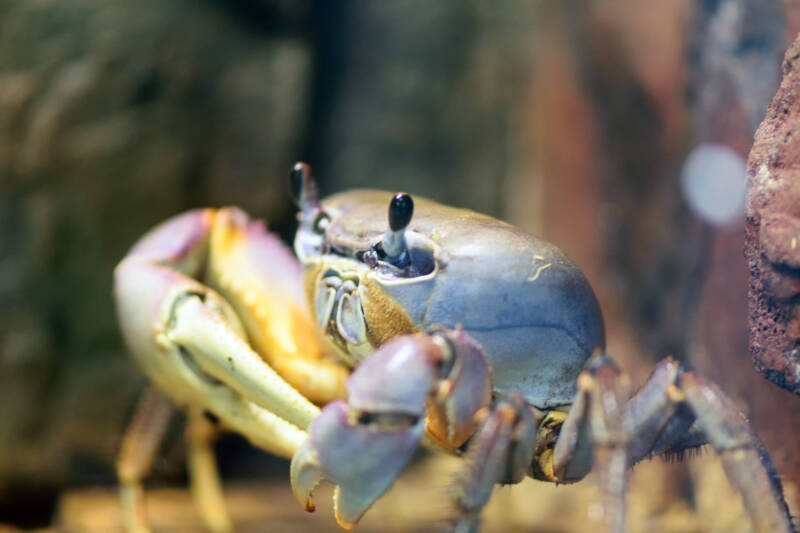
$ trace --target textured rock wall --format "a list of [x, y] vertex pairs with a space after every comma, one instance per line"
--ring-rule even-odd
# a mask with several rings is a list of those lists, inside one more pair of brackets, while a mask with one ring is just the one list
[[768, 110], [767, 115], [758, 130], [748, 163], [748, 178], [747, 229], [745, 250], [750, 274], [749, 304], [752, 353], [756, 367], [765, 377], [796, 394], [800, 394], [800, 313], [797, 303], [800, 292], [800, 173], [800, 98], [800, 38], [788, 49], [783, 65], [783, 81]]

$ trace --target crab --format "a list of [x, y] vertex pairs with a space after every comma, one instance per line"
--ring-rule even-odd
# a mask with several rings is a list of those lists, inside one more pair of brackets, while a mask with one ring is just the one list
[[632, 396], [630, 381], [605, 351], [604, 325], [597, 299], [580, 269], [558, 248], [491, 217], [399, 193], [365, 190], [347, 191], [321, 201], [309, 167], [299, 162], [291, 172], [292, 191], [300, 210], [294, 247], [297, 258], [263, 225], [236, 208], [194, 210], [164, 222], [143, 237], [115, 269], [115, 301], [124, 341], [154, 386], [144, 397], [124, 438], [117, 468], [126, 529], [147, 532], [141, 487], [175, 406], [188, 411], [189, 472], [197, 507], [211, 530], [230, 531], [211, 444], [218, 426], [242, 434], [257, 447], [291, 460], [291, 486], [298, 503], [313, 512], [313, 491], [322, 480], [333, 482], [335, 518], [343, 528], [352, 528], [375, 501], [387, 491], [421, 445], [463, 456], [465, 462], [454, 492], [454, 531], [477, 530], [481, 512], [497, 483], [517, 483], [527, 476], [554, 483], [573, 483], [597, 469], [603, 493], [604, 528], [617, 533], [625, 531], [625, 493], [628, 468], [644, 458], [712, 444], [759, 532], [794, 532], [777, 475], [765, 451], [743, 415], [716, 385], [668, 357], [658, 364], [647, 382]]

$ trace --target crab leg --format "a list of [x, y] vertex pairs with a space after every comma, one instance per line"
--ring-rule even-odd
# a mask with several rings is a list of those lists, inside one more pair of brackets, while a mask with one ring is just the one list
[[194, 502], [198, 512], [212, 531], [221, 533], [230, 531], [234, 528], [225, 506], [223, 494], [213, 449], [213, 444], [218, 432], [216, 427], [207, 419], [202, 411], [196, 408], [190, 410], [186, 434], [189, 447], [189, 473]]
[[122, 507], [123, 521], [126, 530], [133, 533], [143, 533], [148, 531], [141, 481], [149, 472], [174, 410], [171, 401], [151, 386], [145, 392], [138, 405], [124, 436], [116, 467], [118, 477], [120, 484], [120, 495]]
[[[665, 452], [678, 452], [710, 442], [718, 454], [729, 479], [734, 488], [739, 491], [756, 531], [761, 532], [795, 532], [784, 498], [781, 485], [769, 457], [744, 416], [717, 386], [695, 372], [685, 371], [674, 361], [667, 359], [660, 363], [644, 388], [631, 399], [629, 415], [634, 429], [632, 463], [643, 457]], [[651, 438], [658, 433], [658, 439]]]
[[626, 401], [629, 386], [625, 375], [620, 373], [606, 355], [596, 354], [587, 363], [587, 367], [578, 378], [578, 394], [558, 437], [552, 459], [552, 469], [542, 468], [552, 482], [576, 482], [592, 468], [599, 470], [605, 499], [604, 518], [609, 531], [620, 532], [625, 531], [624, 496], [628, 467], [642, 459], [656, 454], [678, 452], [710, 442], [721, 458], [730, 482], [741, 494], [757, 532], [795, 532], [784, 500], [780, 483], [768, 456], [744, 417], [727, 397], [714, 385], [696, 373], [685, 371], [670, 357], [659, 363], [648, 381], [636, 395]]
[[681, 387], [685, 394], [686, 401], [696, 417], [699, 427], [720, 456], [726, 473], [733, 486], [741, 493], [743, 501], [757, 532], [795, 532], [794, 526], [784, 499], [780, 481], [766, 452], [744, 416], [718, 388], [695, 372], [685, 372], [680, 377]]
[[500, 402], [490, 411], [486, 409], [477, 415], [484, 418], [468, 449], [465, 467], [455, 485], [457, 519], [453, 530], [457, 533], [478, 532], [481, 511], [488, 502], [496, 483], [519, 483], [525, 476], [531, 464], [535, 447], [536, 431], [536, 424], [530, 407], [520, 395], [515, 394]]
[[580, 480], [593, 466], [599, 475], [604, 497], [603, 519], [608, 531], [619, 533], [625, 532], [625, 505], [630, 437], [632, 430], [627, 408], [630, 384], [627, 375], [620, 373], [611, 358], [597, 351], [586, 363], [586, 368], [577, 379], [578, 393], [565, 421], [553, 452], [553, 474], [556, 481], [567, 482]]
[[467, 465], [457, 485], [456, 502], [459, 515], [455, 527], [458, 532], [477, 531], [481, 509], [488, 501], [495, 483], [519, 483], [530, 468], [534, 477], [557, 482], [577, 481], [586, 475], [593, 465], [600, 475], [605, 497], [605, 519], [608, 530], [616, 532], [624, 531], [625, 508], [624, 502], [629, 449], [629, 422], [626, 416], [628, 384], [609, 358], [598, 352], [587, 363], [587, 367], [578, 379], [578, 392], [568, 414], [556, 410], [537, 413], [536, 422], [529, 406], [522, 397], [514, 395], [500, 402], [486, 419], [469, 445]]

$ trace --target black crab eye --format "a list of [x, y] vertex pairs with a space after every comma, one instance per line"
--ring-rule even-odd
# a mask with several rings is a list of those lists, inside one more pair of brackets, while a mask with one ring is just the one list
[[324, 234], [327, 229], [331, 219], [327, 213], [323, 211], [319, 211], [316, 215], [314, 220], [311, 226], [314, 233], [319, 234]]
[[413, 215], [414, 204], [411, 196], [406, 193], [396, 193], [392, 199], [389, 206], [388, 213], [389, 224], [391, 231], [396, 232], [405, 229], [410, 222]]

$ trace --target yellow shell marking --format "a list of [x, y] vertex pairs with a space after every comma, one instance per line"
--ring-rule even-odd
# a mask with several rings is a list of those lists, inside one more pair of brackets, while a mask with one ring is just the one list
[[229, 302], [242, 320], [251, 343], [259, 354], [280, 374], [304, 395], [313, 401], [321, 403], [345, 396], [344, 381], [348, 373], [323, 352], [318, 331], [314, 322], [302, 304], [296, 301], [289, 292], [279, 285], [267, 286], [250, 259], [247, 248], [247, 236], [230, 218], [230, 212], [223, 210], [218, 213], [212, 230], [208, 280]]

